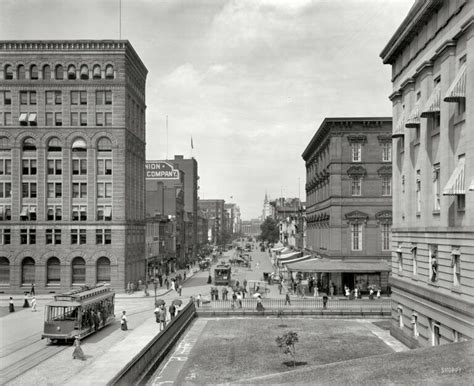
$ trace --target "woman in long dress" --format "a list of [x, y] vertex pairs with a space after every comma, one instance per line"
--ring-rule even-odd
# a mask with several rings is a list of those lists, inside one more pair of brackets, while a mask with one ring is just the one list
[[74, 344], [75, 348], [73, 352], [73, 359], [79, 358], [77, 359], [85, 360], [85, 356], [81, 347], [80, 342], [79, 336], [74, 337], [76, 338]]
[[13, 299], [14, 298], [10, 297], [9, 302], [9, 311], [10, 313], [15, 311]]
[[27, 292], [25, 292], [24, 297], [24, 301], [23, 308], [28, 308], [30, 307], [28, 299], [28, 296]]
[[128, 330], [126, 314], [126, 313], [125, 309], [122, 313], [121, 322], [121, 330]]

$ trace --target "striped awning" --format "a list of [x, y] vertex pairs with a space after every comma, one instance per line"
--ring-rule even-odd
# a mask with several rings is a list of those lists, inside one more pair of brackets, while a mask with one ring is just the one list
[[289, 260], [282, 261], [280, 262], [284, 265], [286, 264], [298, 262], [305, 261], [309, 260], [313, 258], [312, 255], [307, 255], [299, 257]]
[[405, 122], [405, 127], [410, 128], [415, 128], [419, 126], [420, 124], [420, 111], [419, 100], [415, 105], [413, 109]]
[[404, 137], [405, 120], [405, 116], [406, 115], [402, 114], [392, 134], [392, 138]]
[[449, 102], [457, 102], [461, 99], [465, 98], [466, 84], [466, 62], [460, 68], [453, 82], [449, 88], [444, 98], [444, 101]]
[[441, 91], [439, 83], [434, 89], [423, 109], [421, 113], [421, 117], [423, 118], [427, 118], [437, 113], [440, 113]]
[[277, 260], [280, 262], [291, 260], [297, 257], [301, 256], [301, 252], [297, 251], [295, 252], [294, 252], [278, 256], [277, 255]]
[[464, 168], [465, 164], [465, 159], [466, 158], [462, 157], [458, 159], [458, 163], [447, 183], [443, 191], [443, 195], [458, 195], [465, 194]]

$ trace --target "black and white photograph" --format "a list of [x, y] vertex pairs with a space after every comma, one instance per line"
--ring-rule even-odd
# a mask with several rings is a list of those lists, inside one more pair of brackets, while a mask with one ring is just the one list
[[0, 0], [0, 386], [196, 385], [473, 385], [474, 361], [474, 0]]

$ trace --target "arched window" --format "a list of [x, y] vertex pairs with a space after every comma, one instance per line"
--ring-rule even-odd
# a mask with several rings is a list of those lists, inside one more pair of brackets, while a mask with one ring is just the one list
[[21, 276], [22, 280], [22, 285], [26, 285], [35, 283], [35, 262], [32, 257], [27, 257], [23, 259], [21, 268], [22, 268]]
[[93, 68], [93, 79], [101, 79], [101, 67], [99, 65], [95, 65]]
[[28, 137], [23, 140], [22, 149], [24, 152], [27, 151], [36, 151], [36, 147], [34, 139], [30, 137]]
[[47, 284], [59, 284], [60, 282], [60, 260], [56, 257], [50, 257], [47, 262]]
[[0, 151], [7, 151], [11, 150], [11, 149], [8, 137], [2, 136], [4, 137], [0, 137]]
[[49, 65], [45, 65], [43, 68], [43, 80], [50, 80], [51, 78], [51, 67]]
[[73, 143], [72, 146], [72, 151], [75, 152], [87, 152], [87, 146], [85, 140], [81, 138], [76, 138]]
[[5, 285], [11, 284], [10, 283], [10, 267], [9, 260], [5, 257], [0, 257], [0, 284]]
[[76, 78], [76, 69], [74, 65], [70, 65], [67, 72], [68, 74], [68, 79], [71, 80], [75, 80]]
[[102, 256], [104, 257], [100, 257], [97, 261], [97, 282], [110, 282], [111, 275], [110, 272], [111, 271], [110, 266], [110, 260], [106, 257]]
[[107, 65], [105, 72], [105, 78], [108, 79], [114, 79], [114, 70], [112, 65]]
[[64, 78], [64, 71], [63, 66], [59, 64], [59, 65], [56, 66], [55, 73], [55, 79], [59, 80], [63, 80]]
[[6, 67], [5, 65], [5, 79], [8, 80], [12, 80], [13, 78], [13, 67], [11, 65], [7, 65]]
[[26, 79], [26, 75], [25, 66], [21, 65], [19, 65], [17, 69], [17, 79], [22, 80]]
[[34, 80], [38, 80], [38, 69], [37, 65], [33, 64], [30, 68], [30, 79]]
[[56, 137], [52, 137], [48, 142], [47, 152], [61, 152], [62, 150], [62, 146], [60, 140]]
[[98, 151], [101, 152], [111, 152], [112, 150], [112, 143], [110, 139], [105, 137], [103, 137], [99, 139], [97, 146]]
[[85, 284], [86, 272], [86, 267], [85, 260], [81, 257], [75, 257], [72, 262], [72, 284]]
[[89, 78], [89, 71], [87, 66], [86, 65], [82, 65], [80, 71], [80, 78], [83, 80], [88, 80]]

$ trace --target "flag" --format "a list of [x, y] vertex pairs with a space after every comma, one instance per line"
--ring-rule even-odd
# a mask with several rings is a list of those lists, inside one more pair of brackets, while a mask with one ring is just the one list
[[193, 139], [191, 136], [191, 149], [194, 149], [193, 143]]

